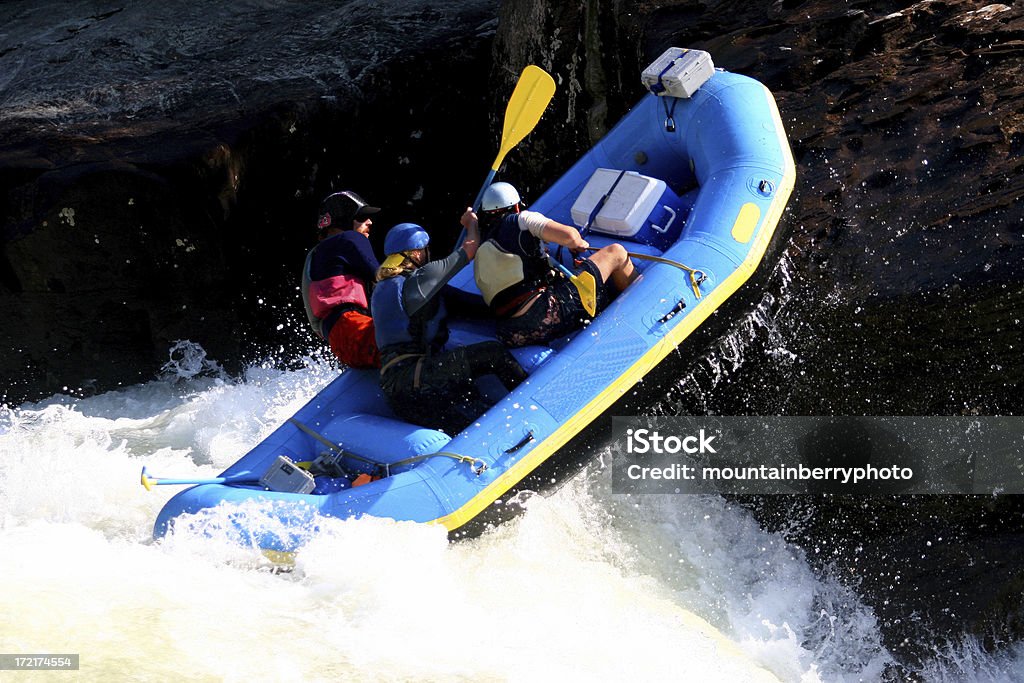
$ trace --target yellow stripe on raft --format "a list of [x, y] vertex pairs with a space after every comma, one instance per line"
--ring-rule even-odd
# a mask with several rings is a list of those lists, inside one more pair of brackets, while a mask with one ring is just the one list
[[742, 244], [748, 243], [752, 237], [756, 229], [760, 215], [760, 208], [752, 202], [748, 202], [742, 206], [731, 231], [732, 237], [738, 242]]

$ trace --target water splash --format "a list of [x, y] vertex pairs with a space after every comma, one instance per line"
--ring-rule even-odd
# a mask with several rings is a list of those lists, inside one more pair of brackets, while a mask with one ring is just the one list
[[769, 285], [755, 307], [736, 323], [731, 330], [714, 344], [704, 356], [694, 363], [692, 369], [678, 381], [674, 390], [658, 410], [667, 414], [677, 414], [679, 405], [688, 397], [707, 412], [712, 393], [720, 384], [743, 366], [749, 350], [757, 343], [760, 352], [772, 358], [778, 366], [793, 366], [799, 358], [790, 348], [792, 331], [779, 324], [791, 301], [790, 290], [794, 280], [794, 263], [787, 252], [780, 259], [770, 277]]
[[[695, 679], [713, 681], [757, 680], [830, 681], [873, 680], [888, 660], [873, 616], [848, 589], [811, 571], [800, 551], [760, 529], [748, 513], [714, 496], [625, 496], [611, 493], [609, 471], [596, 464], [549, 497], [521, 495], [522, 516], [476, 539], [451, 544], [442, 528], [375, 519], [316, 519], [317, 533], [299, 554], [292, 573], [275, 575], [258, 549], [231, 535], [233, 515], [274, 524], [272, 510], [264, 504], [214, 508], [156, 543], [151, 540], [152, 523], [173, 487], [146, 492], [137, 482], [142, 463], [167, 476], [213, 476], [267, 434], [338, 374], [335, 363], [311, 358], [300, 368], [282, 371], [271, 362], [251, 367], [240, 378], [172, 377], [80, 400], [64, 398], [0, 410], [0, 576], [17, 589], [1, 593], [0, 624], [0, 652], [80, 652], [85, 676], [166, 680], [186, 669], [214, 679], [353, 680], [665, 679], [683, 667]], [[1020, 671], [1024, 653], [1016, 648], [994, 657], [969, 644], [929, 666], [928, 680], [984, 680], [990, 670]]]
[[160, 376], [164, 379], [192, 379], [199, 376], [212, 376], [226, 379], [226, 373], [219, 363], [207, 357], [207, 353], [200, 344], [186, 340], [176, 340], [169, 350], [169, 360], [163, 364], [160, 370]]
[[1018, 642], [1009, 645], [1006, 650], [993, 653], [986, 651], [977, 638], [969, 638], [956, 642], [950, 642], [940, 647], [936, 647], [933, 657], [922, 665], [916, 672], [921, 679], [935, 683], [1013, 683], [1024, 680], [1024, 643]]

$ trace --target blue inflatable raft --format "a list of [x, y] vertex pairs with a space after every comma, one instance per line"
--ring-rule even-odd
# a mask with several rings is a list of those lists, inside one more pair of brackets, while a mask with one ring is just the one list
[[[586, 236], [593, 247], [616, 242], [649, 259], [633, 259], [643, 274], [586, 328], [549, 346], [514, 350], [531, 377], [458, 435], [451, 435], [398, 421], [382, 399], [376, 372], [348, 369], [278, 429], [224, 472], [218, 482], [194, 486], [172, 497], [158, 516], [153, 534], [160, 538], [180, 518], [223, 504], [265, 500], [279, 523], [277, 532], [240, 529], [250, 541], [269, 551], [293, 551], [321, 516], [345, 518], [367, 515], [442, 525], [454, 533], [511, 492], [628, 391], [693, 332], [744, 283], [761, 263], [795, 182], [794, 165], [774, 98], [761, 83], [744, 76], [711, 68], [709, 58], [695, 66], [703, 75], [684, 72], [707, 53], [670, 50], [644, 74], [651, 92], [530, 207], [558, 221], [593, 228]], [[295, 462], [309, 462], [324, 454], [334, 455], [346, 476], [318, 477], [309, 494], [270, 490], [258, 482], [285, 457]], [[493, 324], [453, 320], [451, 345], [493, 338]], [[452, 283], [475, 292], [471, 264]]]

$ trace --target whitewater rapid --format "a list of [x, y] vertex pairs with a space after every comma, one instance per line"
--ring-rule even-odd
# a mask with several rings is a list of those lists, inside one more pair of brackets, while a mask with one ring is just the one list
[[[566, 680], [835, 681], [877, 680], [892, 659], [882, 644], [876, 619], [848, 588], [813, 573], [799, 550], [759, 528], [747, 513], [712, 495], [612, 495], [606, 454], [595, 453], [593, 464], [550, 497], [522, 495], [523, 515], [476, 539], [449, 544], [442, 528], [383, 520], [323, 520], [321, 533], [302, 550], [291, 573], [275, 573], [258, 551], [184, 526], [157, 544], [150, 538], [155, 515], [176, 487], [141, 488], [140, 467], [164, 476], [213, 477], [271, 431], [334, 377], [338, 369], [325, 358], [308, 358], [299, 369], [282, 370], [269, 362], [230, 379], [195, 346], [184, 345], [153, 382], [86, 398], [60, 397], [0, 410], [0, 653], [79, 653], [82, 676], [91, 679], [306, 680]], [[997, 664], [979, 654], [969, 665], [979, 681]], [[261, 516], [260, 505], [215, 513]], [[939, 678], [956, 667], [942, 661], [934, 668]]]

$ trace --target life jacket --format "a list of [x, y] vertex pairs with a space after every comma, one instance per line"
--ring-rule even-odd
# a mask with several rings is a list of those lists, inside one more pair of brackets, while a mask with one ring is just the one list
[[486, 303], [499, 315], [505, 314], [510, 305], [549, 283], [551, 277], [550, 268], [542, 242], [528, 232], [519, 228], [518, 214], [510, 214], [503, 217], [493, 230], [492, 235], [477, 251], [474, 262], [474, 279]]
[[374, 289], [371, 305], [375, 324], [376, 343], [384, 358], [399, 353], [418, 353], [425, 354], [441, 350], [448, 337], [448, 329], [444, 322], [447, 315], [442, 296], [435, 296], [412, 317], [407, 314], [402, 303], [403, 288], [410, 273], [400, 275], [380, 281]]
[[345, 306], [347, 310], [358, 310], [369, 314], [367, 296], [365, 283], [359, 278], [348, 274], [338, 275], [315, 281], [311, 280], [311, 265], [316, 246], [308, 252], [303, 268], [301, 288], [304, 306], [310, 326], [317, 335], [323, 338], [323, 321], [340, 307]]

